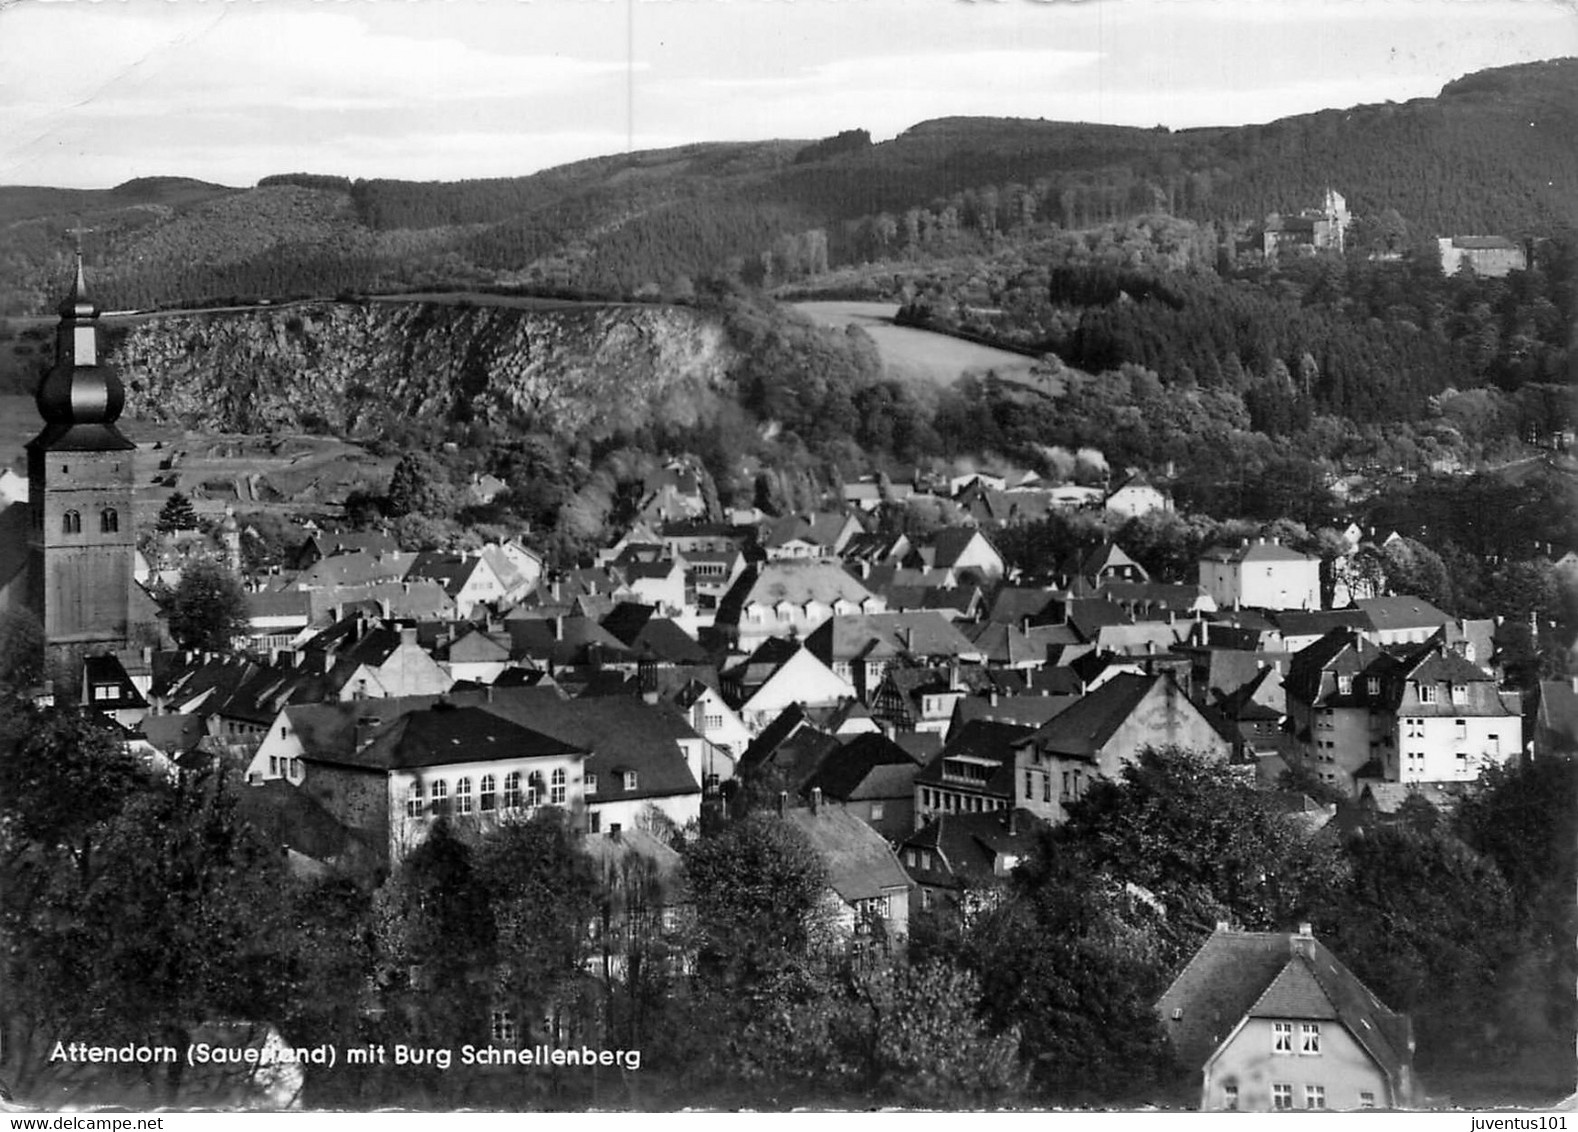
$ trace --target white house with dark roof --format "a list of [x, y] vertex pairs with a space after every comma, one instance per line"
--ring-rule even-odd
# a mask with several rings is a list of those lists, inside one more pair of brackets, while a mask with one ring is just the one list
[[584, 806], [583, 767], [589, 755], [584, 748], [530, 729], [479, 708], [440, 702], [429, 708], [400, 714], [363, 745], [320, 747], [301, 756], [304, 770], [300, 786], [340, 823], [385, 846], [392, 864], [424, 839], [437, 818], [446, 817], [458, 825], [483, 827], [514, 815], [527, 816], [539, 806], [553, 805], [577, 814]]
[[1128, 673], [1118, 675], [1062, 711], [1023, 740], [1015, 742], [1013, 752], [1013, 803], [1056, 825], [1067, 819], [1067, 806], [1081, 797], [1096, 778], [1115, 778], [1143, 749], [1175, 747], [1195, 752], [1215, 762], [1226, 763], [1232, 754], [1233, 736], [1224, 732], [1225, 723], [1219, 724], [1206, 716], [1185, 694], [1171, 674], [1143, 675]]
[[1338, 628], [1293, 657], [1284, 686], [1289, 718], [1303, 763], [1321, 779], [1356, 796], [1366, 780], [1409, 783], [1470, 783], [1488, 766], [1503, 764], [1522, 751], [1522, 714], [1517, 693], [1501, 693], [1493, 676], [1447, 647], [1441, 634], [1421, 644], [1381, 649], [1351, 629]]
[[519, 589], [508, 585], [500, 577], [488, 555], [457, 554], [435, 551], [418, 554], [407, 575], [411, 579], [423, 579], [439, 583], [454, 602], [458, 617], [469, 618], [479, 606], [490, 605], [497, 607], [505, 604], [507, 595]]
[[1105, 497], [1105, 510], [1130, 518], [1138, 517], [1156, 511], [1172, 510], [1172, 500], [1149, 482], [1142, 472], [1134, 471]]
[[1242, 606], [1270, 610], [1302, 609], [1317, 610], [1321, 607], [1319, 559], [1282, 545], [1274, 538], [1243, 539], [1238, 547], [1213, 547], [1199, 558], [1199, 583], [1222, 610]]
[[1364, 614], [1369, 623], [1368, 637], [1379, 645], [1421, 643], [1444, 629], [1450, 634], [1455, 624], [1451, 616], [1423, 599], [1410, 595], [1391, 595], [1379, 597], [1360, 599], [1354, 602], [1355, 607]]
[[635, 698], [615, 696], [570, 701], [532, 689], [500, 689], [490, 693], [457, 695], [457, 702], [470, 703], [585, 751], [582, 798], [589, 833], [635, 828], [646, 819], [647, 808], [654, 808], [680, 828], [700, 818], [702, 783], [708, 775], [708, 744], [671, 705], [649, 705]]
[[1522, 244], [1503, 236], [1493, 235], [1484, 236], [1464, 235], [1437, 238], [1443, 274], [1452, 277], [1466, 262], [1479, 277], [1502, 277], [1515, 270], [1526, 270], [1527, 256]]
[[851, 539], [863, 532], [862, 526], [852, 515], [826, 512], [785, 516], [768, 524], [762, 534], [761, 543], [769, 560], [794, 559], [822, 559], [836, 557]]
[[946, 569], [957, 575], [971, 570], [985, 581], [1002, 577], [1006, 568], [1002, 555], [988, 537], [978, 529], [969, 527], [949, 527], [937, 532], [929, 545], [915, 548], [905, 565], [921, 566], [928, 570]]
[[753, 734], [758, 734], [790, 705], [798, 704], [804, 707], [832, 706], [856, 699], [855, 690], [852, 684], [837, 674], [808, 648], [800, 647], [784, 660], [738, 707], [740, 717]]
[[1202, 1111], [1270, 1111], [1392, 1109], [1408, 1107], [1413, 1099], [1413, 1033], [1408, 1018], [1389, 1009], [1302, 925], [1297, 932], [1237, 932], [1220, 923], [1159, 999], [1156, 1008], [1180, 1064], [1200, 1076], [1196, 1103]]
[[280, 778], [299, 786], [304, 777], [306, 756], [347, 757], [376, 737], [387, 724], [412, 711], [428, 709], [438, 702], [438, 695], [400, 697], [287, 705], [281, 708], [263, 736], [246, 769], [245, 780], [252, 785]]

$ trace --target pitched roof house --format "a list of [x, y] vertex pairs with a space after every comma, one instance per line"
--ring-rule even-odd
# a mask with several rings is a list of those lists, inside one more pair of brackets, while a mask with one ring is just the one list
[[885, 611], [886, 603], [835, 563], [782, 561], [765, 563], [748, 569], [720, 600], [714, 624], [744, 649], [753, 648], [766, 637], [795, 635], [804, 638], [831, 616]]
[[391, 865], [423, 840], [437, 817], [447, 817], [459, 823], [485, 825], [513, 812], [527, 812], [541, 803], [578, 811], [583, 801], [582, 767], [588, 756], [587, 750], [532, 730], [477, 707], [438, 703], [427, 709], [401, 714], [364, 745], [321, 747], [303, 753], [304, 775], [300, 786], [342, 824], [385, 845]]
[[1239, 932], [1220, 924], [1157, 1001], [1157, 1009], [1181, 1065], [1200, 1073], [1198, 1104], [1202, 1111], [1405, 1108], [1412, 1099], [1413, 1034], [1408, 1018], [1388, 1009], [1303, 924], [1297, 933]]
[[940, 903], [955, 907], [968, 916], [992, 905], [1014, 869], [1031, 851], [1044, 824], [1029, 811], [1018, 808], [1004, 811], [939, 814], [901, 840], [898, 853], [907, 872], [917, 886], [923, 910]]
[[786, 809], [781, 816], [804, 834], [827, 868], [828, 906], [834, 928], [842, 938], [884, 946], [900, 942], [908, 936], [910, 881], [886, 840], [866, 822], [841, 807], [826, 805], [814, 791], [809, 808]]
[[1516, 693], [1500, 693], [1494, 676], [1448, 648], [1441, 633], [1422, 643], [1384, 650], [1350, 629], [1338, 628], [1294, 656], [1284, 683], [1289, 720], [1303, 763], [1321, 779], [1357, 797], [1364, 780], [1411, 783], [1473, 782], [1485, 766], [1515, 757], [1522, 749], [1522, 716]]
[[1016, 803], [1054, 824], [1067, 819], [1067, 804], [1080, 798], [1094, 778], [1114, 778], [1145, 748], [1180, 747], [1224, 763], [1232, 755], [1233, 737], [1223, 733], [1225, 725], [1210, 718], [1187, 697], [1172, 674], [1142, 675], [1123, 673], [1081, 698], [1014, 746], [1013, 762]]
[[913, 829], [914, 778], [921, 767], [905, 750], [881, 734], [868, 732], [856, 736], [828, 755], [799, 792], [805, 797], [818, 788], [826, 804], [840, 804], [889, 839], [902, 837]]

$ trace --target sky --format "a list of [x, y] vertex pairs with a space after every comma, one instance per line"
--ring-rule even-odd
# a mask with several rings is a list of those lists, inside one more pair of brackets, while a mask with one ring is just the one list
[[981, 115], [1172, 127], [1243, 124], [1322, 109], [1433, 96], [1447, 80], [1487, 67], [1578, 54], [1578, 0], [0, 0], [0, 184], [103, 188], [140, 176], [177, 175], [244, 187], [271, 173], [303, 172], [429, 180], [518, 175], [588, 157], [702, 141], [815, 138], [858, 127], [881, 141], [931, 117]]

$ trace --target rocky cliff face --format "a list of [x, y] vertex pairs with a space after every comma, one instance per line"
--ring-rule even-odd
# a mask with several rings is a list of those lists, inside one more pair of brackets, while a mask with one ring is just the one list
[[542, 309], [418, 302], [319, 302], [256, 310], [162, 315], [111, 337], [110, 352], [128, 385], [128, 413], [203, 430], [253, 433], [301, 431], [355, 438], [375, 437], [397, 418], [478, 423], [599, 437], [655, 418], [687, 422], [703, 412], [729, 380], [734, 354], [717, 319], [686, 307], [592, 305]]

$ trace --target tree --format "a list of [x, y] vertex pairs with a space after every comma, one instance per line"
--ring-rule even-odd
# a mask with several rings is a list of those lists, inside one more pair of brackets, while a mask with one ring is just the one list
[[1310, 917], [1332, 948], [1376, 994], [1392, 1008], [1412, 1013], [1419, 1025], [1421, 1053], [1428, 1058], [1497, 1045], [1505, 1015], [1500, 993], [1501, 977], [1521, 950], [1519, 918], [1512, 894], [1496, 867], [1448, 832], [1395, 825], [1368, 830], [1345, 841], [1344, 854], [1350, 865], [1350, 875]]
[[887, 965], [855, 973], [848, 1012], [833, 1027], [861, 1086], [867, 1094], [888, 1095], [898, 1104], [934, 1108], [996, 1106], [1013, 1099], [1026, 1080], [1019, 1056], [1020, 1035], [1015, 1027], [993, 1035], [976, 1011], [981, 1000], [980, 980], [971, 972], [945, 962], [932, 962], [914, 967]]
[[189, 498], [180, 491], [175, 491], [167, 499], [162, 507], [156, 520], [156, 529], [165, 533], [196, 529], [199, 524], [198, 518]]
[[1530, 947], [1517, 964], [1529, 975], [1506, 998], [1512, 1041], [1568, 1061], [1578, 1010], [1570, 990], [1578, 980], [1578, 958], [1571, 943], [1578, 934], [1578, 859], [1572, 848], [1578, 841], [1578, 763], [1562, 758], [1547, 758], [1525, 764], [1492, 767], [1481, 774], [1478, 790], [1463, 798], [1453, 818], [1453, 828], [1471, 847], [1496, 863], [1530, 932]]
[[[566, 813], [551, 807], [525, 821], [504, 822], [481, 838], [475, 856], [475, 881], [488, 895], [494, 930], [494, 982], [500, 997], [509, 1000], [518, 1018], [553, 1018], [553, 1031], [548, 1040], [566, 1041], [570, 1019], [562, 1016], [566, 998], [580, 982], [579, 975], [589, 954], [588, 938], [597, 904], [597, 884], [588, 858], [578, 850]], [[542, 915], [545, 908], [554, 910], [551, 916]]]
[[[1116, 781], [1097, 780], [1070, 810], [1069, 821], [1057, 830], [1058, 846], [1112, 877], [1144, 886], [1167, 906], [1170, 924], [1195, 934], [1207, 932], [1218, 919], [1229, 918], [1249, 928], [1272, 930], [1296, 919], [1340, 880], [1339, 860], [1277, 809], [1264, 793], [1242, 782], [1226, 767], [1185, 749], [1143, 749]], [[1181, 949], [1199, 941], [1193, 936], [1179, 941]]]
[[45, 676], [45, 640], [42, 627], [36, 615], [26, 608], [14, 607], [0, 613], [0, 698], [25, 696], [40, 684]]
[[[235, 784], [222, 769], [188, 773], [175, 783], [145, 776], [105, 724], [53, 708], [21, 719], [22, 733], [6, 745], [0, 920], [8, 1050], [19, 1090], [38, 1091], [83, 1070], [50, 1061], [48, 1053], [59, 1036], [91, 1032], [96, 1042], [169, 1045], [184, 1049], [193, 1027], [217, 1019], [273, 1019], [284, 1009], [284, 988], [275, 973], [292, 948], [285, 899], [289, 884], [278, 849], [264, 844], [236, 812]], [[151, 1067], [91, 1068], [92, 1081], [154, 1090], [154, 1099], [166, 1104], [181, 1094], [184, 1060], [153, 1073]]]
[[1045, 838], [1017, 876], [1011, 898], [980, 919], [971, 930], [964, 961], [981, 979], [983, 1015], [997, 1033], [1019, 1029], [1021, 1055], [1038, 1096], [1056, 1104], [1140, 1100], [1146, 1090], [1171, 1076], [1171, 1058], [1153, 1003], [1164, 985], [1168, 951], [1159, 918], [1147, 904], [1130, 898], [1123, 886]]
[[716, 981], [766, 990], [771, 982], [804, 962], [823, 941], [818, 915], [826, 874], [824, 865], [802, 833], [794, 826], [773, 814], [756, 813], [686, 847], [683, 858], [696, 913], [704, 966]]
[[405, 453], [397, 463], [391, 477], [385, 503], [385, 511], [391, 517], [397, 518], [416, 513], [445, 518], [455, 509], [455, 499], [445, 471], [433, 458], [425, 453]]
[[246, 633], [249, 623], [245, 593], [238, 578], [216, 560], [204, 558], [191, 562], [182, 570], [181, 577], [171, 594], [166, 610], [170, 633], [181, 647], [220, 652], [230, 651], [236, 638]]

